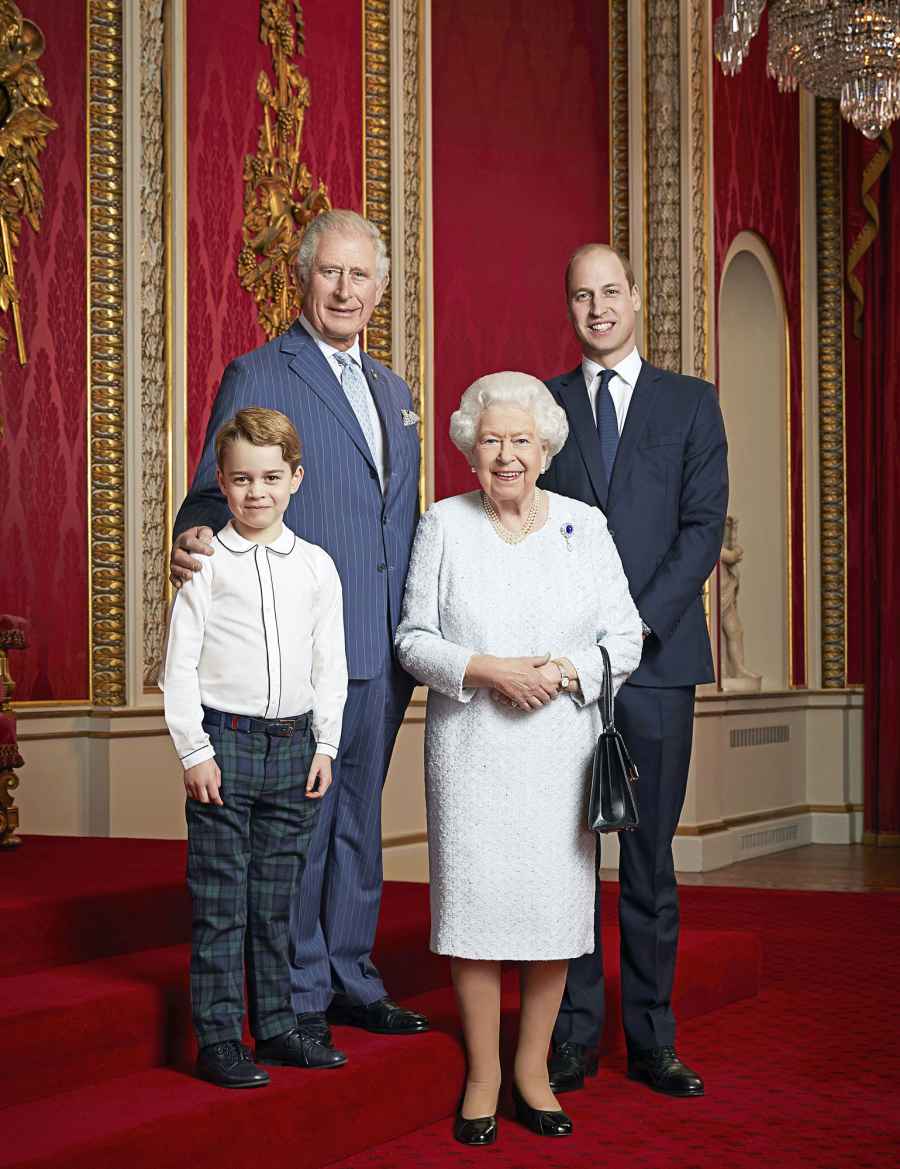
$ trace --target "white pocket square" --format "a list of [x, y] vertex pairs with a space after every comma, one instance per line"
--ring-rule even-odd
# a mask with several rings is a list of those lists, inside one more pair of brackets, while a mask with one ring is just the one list
[[418, 424], [420, 420], [419, 416], [413, 410], [403, 409], [401, 411], [403, 426], [413, 426]]

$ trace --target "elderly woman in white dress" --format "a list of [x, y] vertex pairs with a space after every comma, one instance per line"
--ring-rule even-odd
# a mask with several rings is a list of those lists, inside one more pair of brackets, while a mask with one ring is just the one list
[[453, 1132], [464, 1144], [489, 1144], [496, 1138], [496, 1106], [499, 1089], [500, 962], [520, 961], [521, 1009], [513, 1088], [517, 1118], [539, 1134], [566, 1135], [572, 1127], [549, 1088], [546, 1055], [565, 984], [568, 960], [593, 950], [595, 839], [587, 827], [586, 811], [593, 749], [601, 726], [597, 702], [604, 679], [600, 644], [608, 650], [616, 689], [641, 660], [641, 624], [602, 511], [536, 487], [537, 478], [567, 438], [567, 421], [543, 383], [523, 373], [501, 373], [481, 378], [466, 391], [451, 421], [451, 439], [470, 461], [481, 490], [443, 500], [427, 509], [417, 531], [396, 645], [402, 666], [429, 688], [426, 734], [426, 773], [432, 916], [431, 949], [450, 956], [467, 1050], [469, 1076]]

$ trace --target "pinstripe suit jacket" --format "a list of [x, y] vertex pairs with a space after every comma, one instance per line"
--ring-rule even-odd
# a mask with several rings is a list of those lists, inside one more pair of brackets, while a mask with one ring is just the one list
[[383, 365], [361, 352], [364, 371], [383, 425], [388, 477], [383, 495], [372, 458], [358, 422], [334, 373], [313, 339], [297, 321], [286, 334], [233, 361], [225, 370], [210, 416], [203, 452], [190, 490], [175, 519], [174, 536], [195, 525], [207, 525], [218, 531], [228, 519], [228, 509], [217, 484], [214, 442], [217, 430], [241, 408], [255, 405], [280, 410], [291, 418], [301, 437], [305, 477], [299, 491], [292, 496], [284, 521], [301, 537], [326, 549], [340, 573], [344, 596], [344, 618], [349, 677], [356, 679], [375, 677], [382, 669], [399, 617], [411, 546], [418, 516], [419, 446], [417, 426], [404, 426], [401, 410], [413, 408], [406, 382]]

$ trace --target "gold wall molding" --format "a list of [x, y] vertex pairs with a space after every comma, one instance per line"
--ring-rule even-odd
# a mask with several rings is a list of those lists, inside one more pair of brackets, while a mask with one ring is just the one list
[[126, 703], [126, 682], [124, 470], [125, 435], [124, 394], [123, 177], [123, 100], [122, 67], [123, 37], [121, 0], [87, 0], [87, 180], [88, 262], [87, 266], [88, 474], [91, 699], [97, 706], [118, 706]]
[[141, 528], [142, 645], [142, 679], [144, 687], [154, 687], [159, 670], [168, 593], [165, 571], [169, 538], [169, 373], [167, 355], [166, 316], [167, 305], [166, 160], [164, 136], [165, 0], [140, 0], [140, 181], [139, 204], [141, 246], [140, 261], [140, 309], [141, 327], [140, 368]]
[[688, 72], [690, 129], [689, 136], [690, 214], [691, 348], [690, 370], [696, 377], [708, 378], [710, 374], [709, 349], [709, 289], [710, 257], [709, 168], [710, 141], [708, 121], [708, 84], [710, 53], [707, 18], [708, 0], [690, 0], [688, 36], [689, 52]]
[[[420, 0], [402, 0], [402, 62], [403, 224], [403, 250], [405, 282], [403, 312], [405, 362], [403, 375], [410, 388], [417, 412], [424, 421], [427, 415], [424, 399], [425, 387], [425, 286], [424, 199], [425, 185], [424, 162], [424, 113], [423, 12]], [[420, 426], [420, 437], [423, 441], [422, 473], [424, 477], [424, 429]]]
[[843, 380], [843, 271], [841, 165], [841, 119], [836, 101], [817, 99], [815, 105], [818, 341], [821, 585], [822, 688], [843, 688], [846, 680], [846, 625], [845, 448]]
[[679, 836], [702, 836], [775, 820], [792, 819], [811, 814], [847, 815], [864, 810], [862, 804], [845, 802], [838, 804], [800, 804], [733, 816], [694, 825], [679, 825], [675, 833]]
[[609, 71], [610, 233], [610, 242], [626, 255], [630, 254], [629, 150], [628, 51], [628, 0], [609, 0], [609, 42], [610, 50]]
[[[364, 215], [378, 226], [389, 256], [392, 249], [391, 199], [391, 83], [390, 72], [391, 50], [390, 0], [363, 0], [363, 137]], [[392, 363], [392, 312], [394, 296], [390, 282], [380, 303], [374, 311], [366, 333], [366, 347], [373, 357], [387, 365]]]
[[647, 357], [655, 364], [669, 370], [680, 371], [682, 367], [681, 323], [681, 117], [681, 65], [679, 5], [667, 0], [646, 0], [644, 11], [644, 119], [645, 181], [645, 260], [647, 275], [645, 293], [645, 332]]

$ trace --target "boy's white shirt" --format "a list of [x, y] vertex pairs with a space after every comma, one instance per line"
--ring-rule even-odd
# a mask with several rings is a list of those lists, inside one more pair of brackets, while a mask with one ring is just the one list
[[273, 543], [266, 545], [245, 540], [229, 522], [214, 538], [215, 555], [200, 557], [201, 569], [178, 590], [171, 610], [165, 655], [158, 684], [164, 693], [165, 718], [176, 749], [185, 769], [214, 756], [214, 748], [202, 726], [203, 706], [238, 715], [263, 718], [286, 718], [312, 711], [312, 729], [317, 752], [336, 758], [348, 685], [344, 638], [341, 582], [331, 557], [320, 547], [298, 538], [287, 526]]

